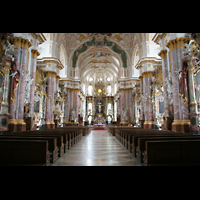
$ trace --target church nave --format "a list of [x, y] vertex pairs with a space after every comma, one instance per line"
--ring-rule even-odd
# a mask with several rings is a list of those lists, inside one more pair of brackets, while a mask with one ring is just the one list
[[141, 163], [135, 158], [128, 153], [117, 141], [108, 131], [91, 131], [89, 135], [83, 137], [82, 140], [70, 149], [61, 157], [54, 163], [50, 166], [141, 166]]

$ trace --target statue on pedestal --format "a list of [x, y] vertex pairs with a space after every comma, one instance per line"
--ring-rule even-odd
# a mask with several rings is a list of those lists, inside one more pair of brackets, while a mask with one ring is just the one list
[[72, 120], [75, 120], [76, 115], [76, 111], [73, 109], [71, 113], [71, 116]]
[[122, 122], [128, 122], [127, 109], [124, 109], [122, 112]]

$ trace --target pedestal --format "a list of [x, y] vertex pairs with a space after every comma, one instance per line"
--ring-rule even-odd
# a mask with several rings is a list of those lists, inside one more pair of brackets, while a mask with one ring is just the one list
[[182, 125], [181, 120], [174, 120], [174, 122], [172, 124], [172, 131], [178, 132], [182, 132]]
[[55, 123], [52, 121], [47, 121], [45, 122], [46, 124], [46, 129], [54, 129], [55, 127]]

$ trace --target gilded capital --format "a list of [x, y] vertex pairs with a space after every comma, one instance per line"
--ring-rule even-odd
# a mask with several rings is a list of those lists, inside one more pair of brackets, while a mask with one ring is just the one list
[[167, 57], [167, 50], [161, 50], [158, 54], [162, 59], [166, 59]]
[[13, 43], [15, 47], [18, 47], [28, 49], [31, 45], [32, 47], [32, 43], [28, 41], [30, 40], [26, 39], [25, 39], [21, 37], [11, 37], [10, 42], [11, 40], [12, 45]]
[[40, 54], [37, 50], [33, 49], [31, 49], [31, 54], [32, 58], [36, 58], [37, 60], [37, 56], [41, 55]]

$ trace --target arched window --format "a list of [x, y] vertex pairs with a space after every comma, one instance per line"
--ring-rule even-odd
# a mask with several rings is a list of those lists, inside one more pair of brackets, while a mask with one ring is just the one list
[[89, 84], [88, 91], [88, 95], [91, 96], [92, 96], [93, 92], [93, 87], [90, 85]]
[[109, 97], [111, 94], [111, 86], [109, 86], [111, 85], [107, 86], [107, 91]]

